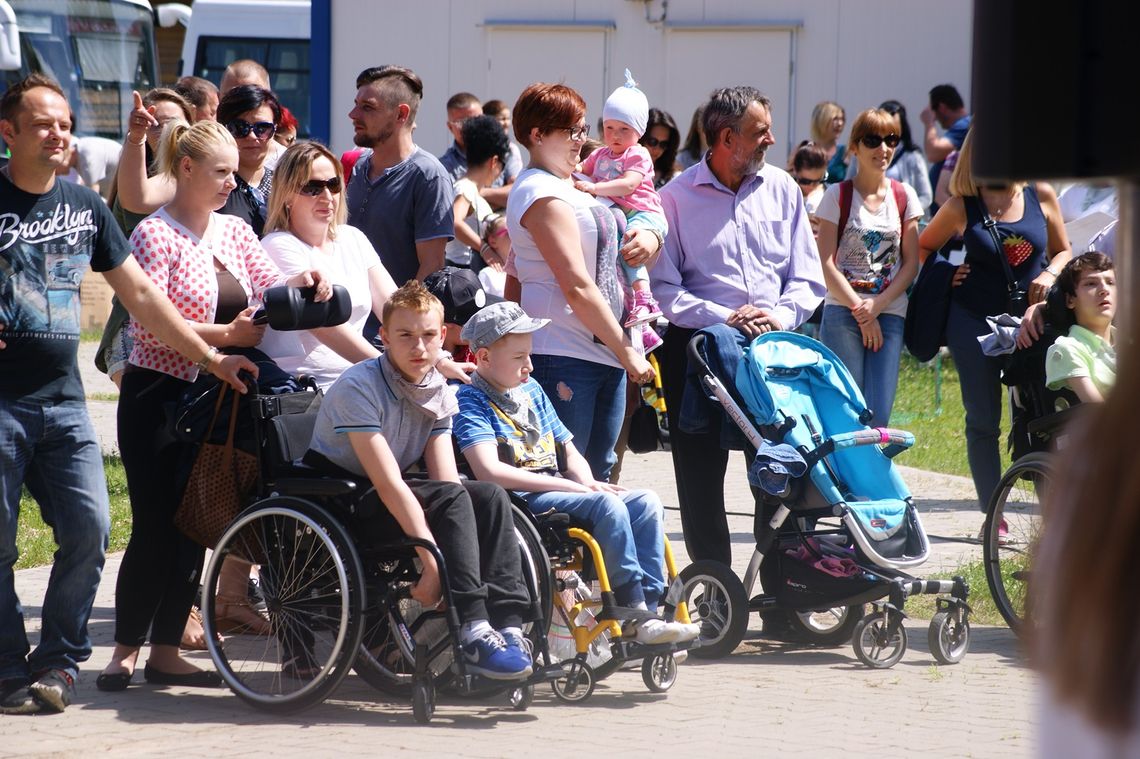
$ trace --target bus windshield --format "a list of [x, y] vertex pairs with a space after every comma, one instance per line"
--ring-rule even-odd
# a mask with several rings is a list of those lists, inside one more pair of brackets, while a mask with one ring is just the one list
[[14, 81], [31, 72], [42, 72], [57, 80], [64, 89], [74, 112], [74, 133], [81, 135], [95, 135], [121, 140], [126, 132], [126, 119], [132, 103], [131, 90], [145, 91], [155, 86], [157, 71], [152, 17], [148, 6], [124, 0], [9, 0], [19, 23], [23, 71], [3, 73], [9, 81]]

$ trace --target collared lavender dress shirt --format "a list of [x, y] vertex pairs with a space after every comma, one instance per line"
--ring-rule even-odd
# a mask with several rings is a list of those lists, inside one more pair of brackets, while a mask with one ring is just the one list
[[669, 182], [660, 192], [669, 230], [663, 253], [650, 273], [653, 293], [670, 322], [681, 327], [699, 329], [724, 322], [734, 310], [746, 304], [769, 310], [785, 329], [794, 329], [809, 318], [821, 302], [826, 291], [822, 269], [801, 192], [789, 173], [766, 163], [756, 174], [747, 176], [735, 194], [719, 181], [703, 159]]

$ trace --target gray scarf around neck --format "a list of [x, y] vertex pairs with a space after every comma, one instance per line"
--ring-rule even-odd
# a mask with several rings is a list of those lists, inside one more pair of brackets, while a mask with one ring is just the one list
[[433, 368], [426, 376], [421, 384], [415, 384], [405, 379], [391, 362], [386, 354], [382, 354], [377, 360], [388, 383], [398, 397], [408, 402], [436, 420], [441, 420], [455, 414], [459, 409], [454, 389], [448, 385], [442, 374]]
[[491, 404], [501, 410], [523, 433], [526, 446], [531, 447], [536, 446], [542, 437], [542, 432], [537, 412], [533, 407], [529, 395], [521, 385], [503, 392], [493, 386], [476, 371], [471, 376], [471, 384], [487, 396]]

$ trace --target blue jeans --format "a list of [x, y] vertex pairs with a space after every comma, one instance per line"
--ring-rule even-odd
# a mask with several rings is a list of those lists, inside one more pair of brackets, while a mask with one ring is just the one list
[[[61, 669], [77, 677], [79, 664], [89, 658], [91, 651], [88, 622], [103, 568], [110, 527], [109, 504], [100, 448], [84, 403], [78, 400], [55, 404], [0, 399], [0, 679], [25, 676], [49, 669]], [[30, 653], [22, 606], [15, 592], [13, 567], [17, 558], [16, 533], [22, 484], [26, 485], [58, 544], [41, 612], [42, 626], [38, 647]]]
[[960, 388], [965, 414], [965, 435], [968, 460], [980, 510], [985, 512], [991, 496], [1001, 477], [1000, 446], [1003, 387], [1001, 380], [1002, 358], [984, 356], [976, 336], [991, 332], [984, 319], [951, 301], [947, 322], [946, 339], [959, 376]]
[[864, 347], [859, 326], [848, 308], [836, 305], [825, 305], [820, 327], [820, 340], [836, 354], [848, 369], [864, 396], [867, 406], [874, 413], [869, 426], [882, 428], [888, 425], [897, 387], [900, 362], [903, 345], [904, 317], [884, 314], [877, 317], [883, 337], [883, 344], [877, 352]]
[[523, 494], [531, 510], [537, 514], [550, 510], [568, 514], [589, 525], [588, 529], [600, 545], [610, 583], [615, 592], [619, 604], [629, 606], [643, 600], [651, 610], [655, 610], [665, 590], [663, 515], [663, 507], [657, 495], [649, 490], [636, 490], [620, 493], [529, 492]]
[[560, 419], [573, 435], [575, 447], [583, 454], [590, 466], [594, 479], [606, 482], [617, 459], [614, 449], [624, 420], [626, 372], [621, 368], [564, 356], [534, 355], [532, 359], [533, 369], [531, 375], [543, 388]]

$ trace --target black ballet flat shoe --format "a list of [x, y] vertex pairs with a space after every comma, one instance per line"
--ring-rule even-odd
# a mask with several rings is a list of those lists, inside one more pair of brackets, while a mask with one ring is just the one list
[[214, 688], [223, 686], [223, 680], [216, 672], [208, 671], [199, 671], [182, 674], [167, 673], [153, 667], [148, 663], [144, 669], [145, 680], [150, 684], [187, 687]]
[[132, 677], [132, 673], [124, 672], [118, 673], [108, 673], [100, 674], [96, 680], [96, 686], [98, 690], [106, 692], [118, 692], [127, 689], [131, 682]]

